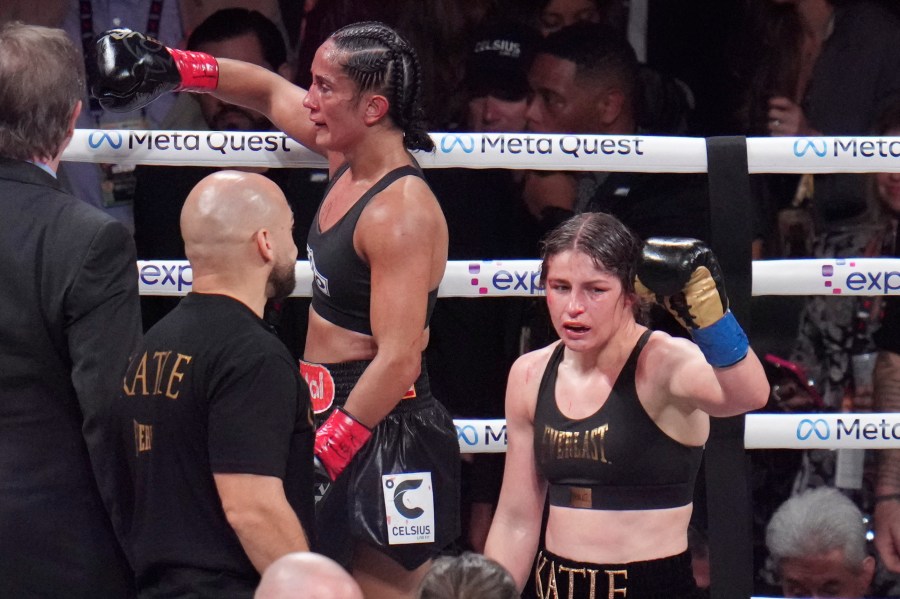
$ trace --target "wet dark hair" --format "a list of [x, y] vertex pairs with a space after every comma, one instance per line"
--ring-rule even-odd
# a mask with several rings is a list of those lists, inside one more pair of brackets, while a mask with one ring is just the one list
[[211, 14], [194, 29], [188, 38], [187, 50], [197, 50], [201, 45], [229, 40], [250, 33], [254, 34], [258, 40], [265, 60], [270, 65], [272, 70], [276, 70], [288, 61], [285, 39], [274, 22], [258, 11], [236, 7], [219, 10]]
[[389, 115], [393, 121], [404, 133], [404, 144], [407, 149], [431, 151], [435, 146], [426, 129], [421, 102], [422, 89], [421, 70], [415, 51], [398, 33], [385, 24], [375, 21], [369, 21], [352, 24], [341, 28], [329, 37], [335, 42], [335, 48], [346, 54], [346, 58], [341, 64], [347, 74], [358, 86], [361, 92], [374, 91], [387, 97], [389, 105]]
[[417, 595], [418, 599], [461, 599], [477, 597], [489, 597], [493, 599], [516, 599], [520, 597], [512, 576], [497, 562], [480, 554], [467, 551], [456, 557], [445, 556], [437, 559], [420, 584]]
[[624, 293], [631, 295], [635, 293], [634, 281], [636, 265], [643, 245], [640, 239], [620, 221], [609, 213], [587, 212], [571, 217], [549, 232], [541, 242], [541, 270], [540, 281], [542, 285], [546, 284], [550, 259], [558, 254], [571, 250], [581, 252], [590, 257], [596, 267], [612, 274], [620, 280]]

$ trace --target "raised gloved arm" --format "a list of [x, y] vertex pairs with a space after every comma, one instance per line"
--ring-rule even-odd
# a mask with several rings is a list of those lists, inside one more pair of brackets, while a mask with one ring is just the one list
[[372, 434], [371, 430], [357, 420], [345, 410], [339, 408], [334, 410], [322, 425], [317, 429], [314, 450], [315, 455], [332, 480], [336, 480], [362, 446], [368, 441]]
[[91, 93], [97, 98], [104, 109], [114, 112], [128, 112], [142, 108], [164, 93], [175, 91], [208, 92], [215, 90], [218, 82], [218, 65], [216, 59], [208, 54], [168, 48], [156, 40], [137, 32], [126, 29], [112, 29], [101, 34], [96, 42], [94, 54], [89, 62], [89, 74]]
[[636, 289], [639, 295], [654, 300], [668, 310], [690, 333], [709, 363], [715, 367], [728, 367], [742, 360], [748, 355], [749, 345], [746, 335], [729, 309], [722, 272], [716, 258], [710, 249], [698, 240], [683, 238], [650, 238], [645, 243], [636, 271]]

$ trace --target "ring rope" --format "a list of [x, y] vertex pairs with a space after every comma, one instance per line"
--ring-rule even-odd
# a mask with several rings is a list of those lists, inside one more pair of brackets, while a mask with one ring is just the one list
[[[745, 415], [744, 449], [900, 449], [900, 413], [886, 413], [802, 413], [780, 414], [758, 413]], [[461, 453], [500, 453], [506, 451], [506, 428], [504, 419], [454, 419]]]
[[[707, 173], [706, 138], [654, 136], [614, 136], [523, 133], [430, 133], [435, 145], [435, 152], [415, 152], [417, 159], [423, 168], [501, 168], [547, 170], [693, 173]], [[77, 129], [62, 158], [69, 161], [124, 164], [222, 166], [223, 160], [233, 166], [327, 168], [326, 160], [280, 132], [247, 132]], [[748, 173], [837, 173], [900, 172], [900, 137], [769, 137], [747, 138]]]
[[[871, 296], [900, 294], [900, 258], [841, 258], [837, 259], [802, 259], [754, 261], [752, 273], [752, 295], [840, 295]], [[531, 297], [544, 294], [540, 282], [540, 260], [449, 260], [439, 290], [438, 297]], [[192, 273], [189, 263], [183, 260], [142, 260], [137, 262], [140, 295], [178, 296], [187, 294], [191, 289]], [[313, 281], [312, 271], [307, 261], [298, 261], [295, 267], [296, 287], [290, 297], [310, 297]]]
[[[526, 168], [544, 170], [699, 173], [708, 171], [704, 138], [641, 136], [613, 136], [518, 134], [434, 133], [435, 153], [416, 153], [423, 168]], [[278, 132], [154, 131], [77, 129], [62, 159], [83, 162], [160, 165], [222, 166], [223, 160], [234, 166], [326, 168], [324, 158]], [[747, 138], [748, 173], [900, 172], [900, 137], [837, 137], [791, 138]], [[745, 414], [744, 446], [748, 449], [781, 448], [900, 448], [900, 414], [816, 414]], [[752, 295], [888, 295], [900, 291], [900, 260], [887, 258], [850, 258], [754, 261]], [[450, 261], [439, 291], [439, 297], [535, 296], [541, 294], [538, 260]], [[137, 262], [141, 295], [186, 295], [193, 279], [188, 261], [150, 260]], [[505, 419], [455, 419], [461, 452], [466, 453], [497, 453], [506, 451]], [[297, 262], [297, 296], [309, 296], [313, 278], [308, 263]]]

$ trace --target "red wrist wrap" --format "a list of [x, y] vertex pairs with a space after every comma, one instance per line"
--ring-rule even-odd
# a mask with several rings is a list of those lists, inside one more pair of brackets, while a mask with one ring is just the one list
[[314, 452], [328, 473], [332, 480], [336, 480], [362, 446], [368, 441], [373, 433], [367, 427], [355, 419], [348, 413], [340, 409], [336, 409], [316, 432]]
[[209, 92], [216, 89], [218, 81], [218, 63], [214, 57], [205, 53], [167, 48], [176, 63], [177, 68], [182, 79], [181, 84], [173, 91]]

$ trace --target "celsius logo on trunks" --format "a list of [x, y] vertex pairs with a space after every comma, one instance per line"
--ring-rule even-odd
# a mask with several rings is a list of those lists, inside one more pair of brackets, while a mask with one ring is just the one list
[[388, 474], [382, 475], [382, 483], [389, 544], [393, 545], [421, 543], [432, 543], [435, 539], [435, 525], [434, 496], [430, 471], [411, 473]]
[[890, 295], [900, 291], [900, 271], [882, 271], [860, 270], [856, 269], [858, 263], [854, 260], [835, 259], [833, 264], [823, 264], [821, 270], [821, 274], [824, 279], [823, 283], [825, 287], [830, 289], [834, 295], [842, 294], [844, 289], [855, 292]]
[[622, 137], [614, 138], [593, 136], [522, 134], [460, 134], [448, 133], [442, 135], [437, 145], [443, 154], [460, 153], [468, 154], [477, 153], [482, 154], [495, 153], [502, 154], [555, 155], [562, 154], [578, 158], [595, 155], [644, 155], [644, 139], [637, 137]]
[[811, 159], [824, 158], [830, 154], [834, 157], [875, 158], [900, 158], [900, 141], [895, 138], [882, 139], [878, 138], [859, 140], [855, 138], [834, 138], [830, 140], [821, 138], [796, 138], [793, 143], [793, 152], [796, 158], [807, 158]]
[[325, 412], [330, 409], [333, 404], [335, 396], [335, 385], [334, 380], [329, 370], [324, 366], [320, 364], [310, 363], [299, 359], [299, 367], [300, 373], [308, 387], [313, 410], [314, 414], [320, 414]]
[[[540, 270], [509, 270], [501, 268], [489, 273], [489, 262], [484, 263], [470, 262], [468, 266], [468, 272], [471, 276], [470, 285], [477, 288], [479, 295], [485, 295], [489, 293], [486, 280], [482, 284], [482, 276], [486, 279], [485, 275], [490, 276], [490, 284], [495, 290], [503, 292], [524, 292], [531, 296], [543, 293], [544, 288], [540, 283]], [[485, 266], [485, 272], [482, 272], [482, 266]]]
[[844, 440], [861, 441], [859, 440], [877, 441], [900, 440], [900, 420], [896, 419], [889, 420], [883, 417], [878, 420], [849, 415], [830, 418], [802, 418], [799, 422], [796, 429], [796, 438], [801, 441], [825, 441], [832, 440], [836, 442]]

